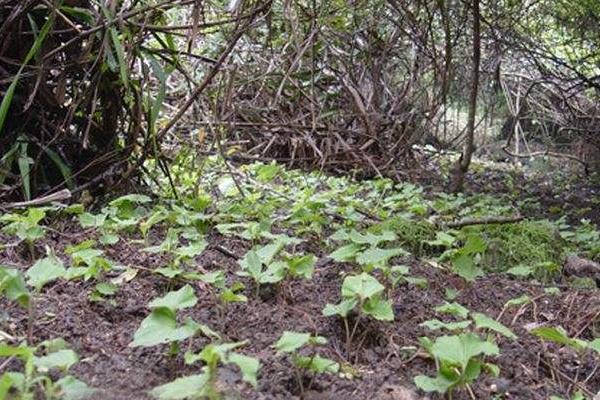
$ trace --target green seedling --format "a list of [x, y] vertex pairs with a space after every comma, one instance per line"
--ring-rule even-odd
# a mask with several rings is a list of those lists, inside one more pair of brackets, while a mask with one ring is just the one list
[[86, 281], [93, 278], [97, 279], [104, 273], [110, 271], [113, 267], [112, 262], [103, 256], [105, 251], [92, 248], [96, 243], [92, 240], [88, 240], [74, 246], [70, 246], [65, 249], [65, 253], [70, 255], [72, 261], [71, 266], [68, 270], [66, 276], [69, 279], [73, 279], [82, 278]]
[[50, 248], [46, 248], [47, 254], [45, 258], [37, 260], [26, 272], [27, 284], [35, 288], [34, 293], [30, 296], [28, 304], [29, 309], [28, 328], [28, 337], [30, 343], [33, 336], [33, 325], [35, 320], [36, 310], [36, 298], [39, 294], [43, 286], [57, 279], [65, 277], [67, 271], [62, 262], [54, 253]]
[[[323, 337], [309, 334], [289, 331], [285, 331], [277, 342], [273, 347], [280, 353], [290, 354], [296, 370], [296, 376], [302, 398], [304, 395], [304, 391], [311, 388], [315, 378], [318, 374], [331, 373], [337, 373], [340, 368], [338, 363], [328, 358], [322, 357], [316, 352], [316, 348], [327, 343], [327, 340]], [[305, 372], [310, 372], [313, 374], [307, 387], [305, 388], [303, 382]], [[304, 355], [300, 353], [301, 349], [309, 347], [311, 355]]]
[[448, 393], [448, 397], [452, 399], [452, 393], [455, 389], [464, 387], [471, 392], [470, 386], [481, 374], [482, 369], [486, 369], [496, 376], [499, 371], [496, 365], [484, 362], [484, 356], [499, 355], [499, 348], [494, 344], [481, 338], [474, 333], [464, 333], [459, 335], [439, 337], [433, 342], [426, 338], [422, 339], [422, 344], [425, 348], [435, 359], [438, 367], [437, 376], [433, 377], [422, 375], [415, 377], [414, 381], [417, 387], [427, 392], [437, 392], [441, 394]]
[[35, 250], [34, 246], [35, 242], [45, 236], [46, 228], [39, 223], [46, 217], [46, 212], [49, 208], [45, 208], [29, 208], [23, 213], [11, 213], [5, 214], [0, 217], [0, 223], [4, 224], [2, 231], [8, 234], [17, 236], [19, 240], [27, 244], [31, 260], [35, 259]]
[[600, 338], [592, 341], [569, 337], [566, 331], [561, 327], [548, 327], [542, 326], [529, 331], [534, 335], [545, 341], [569, 347], [581, 354], [583, 354], [586, 350], [590, 349], [600, 353]]
[[155, 388], [150, 392], [154, 397], [160, 400], [193, 399], [200, 399], [219, 400], [224, 398], [218, 386], [218, 365], [235, 364], [241, 371], [243, 380], [256, 387], [257, 383], [257, 374], [261, 364], [257, 359], [232, 351], [248, 343], [248, 341], [234, 343], [216, 344], [208, 344], [200, 353], [194, 354], [188, 351], [185, 355], [185, 363], [189, 365], [201, 361], [205, 364], [200, 374], [183, 377]]
[[24, 308], [28, 308], [30, 303], [31, 295], [25, 284], [24, 276], [16, 269], [3, 266], [0, 266], [0, 295], [4, 295], [10, 301], [14, 301], [22, 307]]
[[[348, 354], [350, 354], [352, 343], [361, 319], [365, 316], [369, 316], [382, 321], [393, 321], [394, 317], [391, 301], [382, 298], [385, 287], [378, 282], [377, 279], [368, 274], [363, 272], [362, 274], [354, 276], [349, 276], [344, 279], [341, 290], [342, 301], [338, 304], [327, 304], [323, 310], [323, 315], [328, 316], [339, 315], [343, 320], [346, 333], [346, 349]], [[351, 329], [348, 318], [351, 311], [356, 311], [358, 315]]]
[[96, 302], [100, 303], [102, 302], [106, 302], [112, 306], [116, 306], [117, 304], [115, 300], [111, 298], [113, 296], [117, 293], [118, 289], [117, 285], [111, 282], [101, 282], [95, 285], [94, 290], [90, 293], [89, 298], [91, 302]]
[[[0, 399], [11, 398], [29, 400], [37, 398], [36, 394], [43, 393], [43, 399], [84, 399], [93, 395], [96, 390], [87, 386], [84, 382], [80, 381], [68, 374], [68, 370], [80, 360], [73, 350], [68, 349], [66, 342], [62, 338], [43, 342], [37, 346], [28, 346], [24, 344], [15, 347], [0, 342], [0, 357], [9, 359], [13, 358], [18, 359], [22, 362], [23, 367], [21, 372], [11, 371], [3, 373], [0, 377]], [[56, 381], [56, 374], [49, 371], [58, 371], [63, 377]]]
[[278, 283], [282, 281], [287, 277], [308, 279], [312, 278], [316, 261], [316, 257], [312, 254], [302, 255], [290, 255], [284, 252], [280, 259], [275, 260], [276, 256], [280, 253], [287, 244], [294, 244], [298, 243], [298, 239], [279, 235], [273, 236], [274, 240], [271, 243], [249, 251], [239, 262], [241, 270], [236, 273], [241, 276], [247, 276], [253, 279], [255, 283], [255, 295], [259, 297], [261, 285]]
[[[481, 313], [474, 313], [458, 303], [454, 302], [452, 303], [446, 302], [434, 308], [437, 314], [445, 314], [462, 319], [461, 321], [445, 322], [435, 319], [428, 320], [419, 325], [426, 327], [431, 330], [445, 329], [454, 332], [460, 332], [470, 327], [473, 322], [476, 330], [488, 330], [490, 335], [493, 332], [504, 336], [514, 341], [517, 337], [512, 331], [501, 323]], [[472, 320], [464, 320], [470, 315]]]
[[446, 251], [440, 256], [440, 260], [451, 260], [453, 271], [468, 282], [472, 282], [478, 277], [483, 275], [484, 271], [478, 265], [481, 259], [481, 255], [487, 250], [487, 245], [483, 238], [477, 234], [468, 234], [463, 245], [460, 249], [450, 249]]
[[392, 248], [380, 248], [379, 244], [396, 240], [397, 236], [392, 232], [388, 231], [384, 231], [380, 234], [376, 234], [369, 232], [362, 234], [355, 230], [348, 232], [345, 230], [339, 230], [329, 239], [337, 241], [350, 241], [350, 243], [340, 247], [328, 256], [337, 262], [355, 262], [361, 265], [365, 272], [371, 272], [374, 268], [386, 266], [388, 261], [394, 257], [407, 255], [408, 253], [403, 249], [398, 247]]
[[260, 239], [267, 237], [267, 233], [270, 233], [273, 221], [268, 219], [264, 219], [259, 222], [252, 221], [237, 223], [225, 223], [216, 225], [216, 229], [222, 234], [226, 236], [237, 236], [243, 239], [251, 241], [252, 244], [256, 244]]
[[196, 323], [192, 318], [187, 318], [183, 324], [177, 323], [177, 311], [194, 306], [198, 300], [191, 286], [186, 285], [176, 291], [173, 291], [160, 298], [155, 299], [149, 303], [148, 307], [153, 311], [141, 322], [140, 326], [134, 334], [134, 340], [128, 345], [131, 347], [148, 347], [166, 343], [171, 344], [171, 352], [174, 353], [178, 351], [179, 343], [199, 333], [209, 337], [219, 338], [219, 335], [206, 326]]
[[138, 225], [140, 221], [145, 217], [148, 211], [144, 205], [150, 203], [151, 199], [147, 196], [138, 194], [129, 194], [110, 201], [108, 206], [102, 210], [108, 217], [108, 227], [116, 231], [124, 229], [130, 230], [134, 227]]
[[224, 326], [226, 309], [230, 303], [247, 302], [247, 297], [239, 293], [245, 289], [245, 287], [242, 282], [236, 282], [228, 287], [226, 281], [224, 271], [217, 271], [204, 274], [199, 279], [209, 284], [216, 288], [216, 293], [219, 315], [219, 319], [221, 322], [221, 326]]

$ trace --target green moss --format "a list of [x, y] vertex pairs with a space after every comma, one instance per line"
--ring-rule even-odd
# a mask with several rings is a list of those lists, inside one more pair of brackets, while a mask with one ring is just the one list
[[555, 226], [547, 221], [525, 221], [520, 223], [512, 224], [483, 226], [464, 228], [478, 231], [485, 239], [488, 245], [482, 260], [482, 265], [486, 270], [501, 272], [518, 265], [536, 266], [543, 263], [561, 264], [564, 254], [567, 249], [567, 244], [560, 236]]

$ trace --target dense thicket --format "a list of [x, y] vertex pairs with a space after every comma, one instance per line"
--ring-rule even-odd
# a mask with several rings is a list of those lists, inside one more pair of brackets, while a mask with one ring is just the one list
[[359, 0], [354, 2], [314, 0], [255, 1], [233, 0], [229, 3], [189, 0], [170, 1], [4, 0], [0, 2], [0, 130], [2, 198], [33, 197], [67, 187], [74, 191], [131, 178], [151, 156], [166, 174], [172, 152], [163, 150], [191, 140], [209, 151], [227, 152], [241, 159], [274, 159], [294, 165], [340, 170], [361, 169], [365, 175], [399, 176], [407, 168], [418, 168], [420, 160], [413, 155], [413, 145], [425, 142], [449, 149], [459, 149], [473, 137], [474, 146], [464, 146], [462, 164], [473, 150], [501, 137], [504, 151], [514, 158], [542, 155], [571, 158], [588, 166], [600, 150], [598, 91], [600, 86], [598, 4], [592, 0], [550, 1]]

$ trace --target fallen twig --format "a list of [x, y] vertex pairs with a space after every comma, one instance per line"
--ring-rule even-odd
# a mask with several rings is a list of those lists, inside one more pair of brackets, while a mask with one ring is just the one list
[[57, 192], [28, 201], [8, 203], [3, 205], [2, 208], [8, 209], [19, 208], [24, 208], [34, 206], [38, 206], [54, 202], [57, 202], [70, 199], [72, 195], [71, 191], [68, 189], [64, 189]]
[[452, 228], [460, 228], [466, 226], [476, 225], [497, 224], [505, 224], [519, 222], [523, 220], [525, 216], [517, 215], [508, 217], [502, 216], [494, 216], [478, 218], [469, 218], [454, 222], [449, 222], [443, 225]]

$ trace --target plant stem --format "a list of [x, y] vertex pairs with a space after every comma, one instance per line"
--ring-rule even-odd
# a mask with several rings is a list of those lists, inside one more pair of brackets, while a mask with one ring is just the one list
[[[354, 324], [352, 331], [349, 338], [349, 339], [350, 344], [353, 340], [357, 329], [362, 317], [362, 313], [360, 313]], [[350, 353], [348, 353], [348, 357], [350, 357]], [[360, 307], [362, 308], [362, 303]]]
[[300, 392], [300, 398], [302, 399], [304, 398], [304, 394], [303, 377], [301, 372], [299, 368], [295, 365], [294, 364], [294, 369], [297, 381], [299, 386]]
[[350, 335], [350, 331], [348, 321], [349, 320], [345, 317], [343, 317], [344, 327], [345, 325], [346, 339], [346, 350], [347, 356], [349, 356], [350, 350], [351, 339]]
[[33, 337], [35, 314], [36, 314], [35, 309], [35, 297], [33, 294], [30, 298], [28, 310], [28, 318], [27, 337], [27, 341], [30, 346], [33, 341]]

